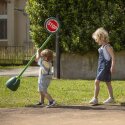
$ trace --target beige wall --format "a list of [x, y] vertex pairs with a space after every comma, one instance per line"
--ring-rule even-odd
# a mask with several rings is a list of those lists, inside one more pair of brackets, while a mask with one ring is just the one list
[[[8, 1], [7, 4], [7, 39], [5, 40], [0, 40], [2, 44], [3, 43], [5, 44], [3, 45], [10, 46], [20, 46], [27, 45], [27, 42], [29, 42], [29, 21], [27, 16], [23, 11], [24, 9], [25, 7], [26, 0], [6, 0]], [[17, 9], [21, 9], [19, 10], [15, 10]], [[21, 12], [20, 10], [21, 10], [22, 10]]]
[[[73, 54], [62, 54], [61, 57], [61, 73], [60, 71], [61, 78], [72, 79], [95, 79], [96, 74], [97, 66], [98, 55], [95, 53], [89, 53], [82, 56]], [[121, 80], [125, 79], [125, 51], [121, 51], [123, 52], [119, 52], [115, 53], [116, 57], [116, 63], [115, 72], [112, 77], [114, 79], [121, 79]], [[56, 69], [55, 70], [56, 72]]]
[[[29, 41], [29, 36], [28, 38], [29, 34], [28, 29], [29, 31], [28, 27], [29, 23], [28, 18], [25, 12], [23, 12], [25, 7], [25, 1], [27, 0], [16, 0], [15, 3], [15, 9], [14, 13], [15, 19], [15, 45], [19, 45], [20, 46], [25, 45], [23, 44]], [[19, 9], [21, 10], [18, 10]]]
[[[34, 46], [31, 40], [29, 40], [29, 20], [27, 15], [24, 10], [25, 8], [26, 0], [6, 0], [7, 2], [7, 13], [3, 13], [3, 16], [1, 13], [0, 18], [3, 19], [3, 18], [7, 19], [7, 39], [2, 39], [2, 37], [1, 36], [0, 43], [0, 64], [22, 64], [22, 63], [27, 61], [28, 60], [33, 56], [34, 52]], [[3, 4], [6, 6], [6, 4], [5, 0], [2, 0], [5, 2], [3, 3], [1, 3], [0, 1], [1, 6]], [[17, 60], [18, 58], [18, 61], [13, 61], [16, 60]], [[5, 9], [6, 11], [6, 8]], [[2, 14], [2, 11], [1, 12]]]

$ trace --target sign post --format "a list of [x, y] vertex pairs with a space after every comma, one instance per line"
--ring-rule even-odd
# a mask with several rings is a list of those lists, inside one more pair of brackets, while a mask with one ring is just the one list
[[55, 74], [58, 79], [60, 79], [60, 54], [59, 39], [59, 35], [58, 30], [60, 29], [60, 25], [58, 20], [58, 16], [57, 19], [52, 17], [48, 19], [45, 21], [45, 27], [49, 33], [56, 33], [56, 44], [55, 42], [56, 46], [55, 44], [56, 48], [55, 46], [56, 50], [56, 74]]

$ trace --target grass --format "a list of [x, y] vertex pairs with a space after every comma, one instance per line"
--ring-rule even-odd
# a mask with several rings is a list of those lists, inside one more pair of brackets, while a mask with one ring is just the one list
[[[94, 85], [94, 80], [65, 80], [62, 79], [58, 80], [52, 80], [51, 84], [49, 88], [49, 91], [56, 101], [58, 105], [73, 105], [88, 104], [89, 100], [93, 97]], [[14, 92], [5, 87], [5, 85], [6, 81], [11, 77], [0, 77], [0, 82], [1, 80], [0, 87], [0, 107], [22, 107], [34, 104], [35, 103], [39, 100], [39, 95], [37, 91], [37, 78], [35, 77], [23, 77], [21, 80], [21, 84], [17, 91]], [[125, 81], [112, 81], [113, 88], [114, 92], [115, 100], [116, 98], [116, 103], [121, 103], [125, 102], [125, 90], [124, 92], [125, 85]], [[105, 83], [102, 82], [101, 84], [101, 88], [99, 96], [99, 101], [102, 102], [108, 97], [108, 94], [107, 89]], [[47, 99], [46, 102], [47, 104]]]
[[0, 69], [13, 69], [20, 68], [24, 68], [26, 66], [22, 65], [18, 65], [20, 66], [12, 65], [14, 66], [0, 66]]

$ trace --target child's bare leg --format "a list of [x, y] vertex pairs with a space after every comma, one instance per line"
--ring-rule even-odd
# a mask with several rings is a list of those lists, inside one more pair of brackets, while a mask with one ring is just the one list
[[98, 98], [99, 93], [100, 89], [100, 81], [99, 80], [95, 80], [95, 86], [94, 97], [97, 98]]
[[112, 87], [111, 82], [106, 82], [106, 83], [108, 89], [109, 97], [114, 98], [113, 95], [113, 91]]
[[48, 92], [44, 92], [44, 96], [50, 101], [53, 101], [53, 98], [51, 96]]
[[47, 106], [46, 107], [48, 108], [55, 105], [55, 100], [53, 100], [53, 99], [49, 93], [48, 92], [44, 92], [45, 97], [47, 98], [49, 102]]
[[40, 102], [43, 103], [44, 103], [44, 97], [45, 97], [43, 92], [39, 92], [40, 94]]
[[113, 91], [112, 87], [111, 82], [106, 82], [107, 88], [108, 88], [109, 98], [103, 102], [105, 104], [114, 103]]
[[95, 80], [95, 84], [94, 97], [93, 96], [92, 101], [91, 99], [89, 103], [94, 105], [98, 104], [98, 97], [100, 89], [100, 81], [99, 80]]

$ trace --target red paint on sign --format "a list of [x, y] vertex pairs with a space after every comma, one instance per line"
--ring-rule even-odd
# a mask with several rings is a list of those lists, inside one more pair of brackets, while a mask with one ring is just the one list
[[59, 27], [59, 23], [54, 19], [49, 19], [46, 23], [46, 28], [49, 32], [53, 33], [57, 31]]

